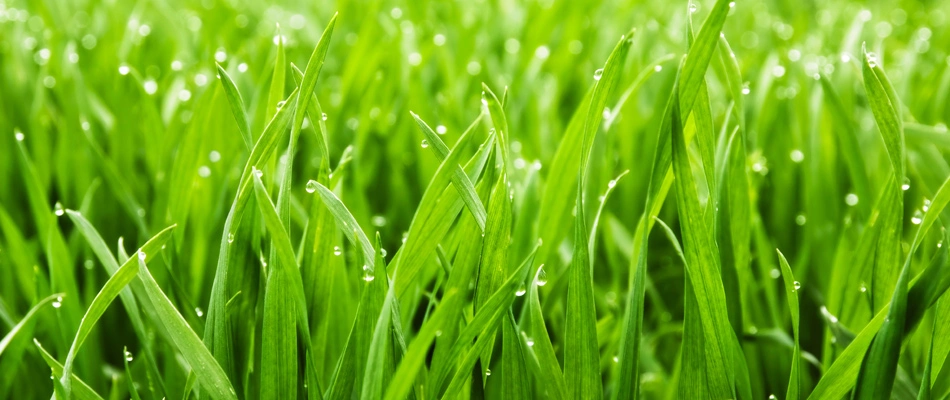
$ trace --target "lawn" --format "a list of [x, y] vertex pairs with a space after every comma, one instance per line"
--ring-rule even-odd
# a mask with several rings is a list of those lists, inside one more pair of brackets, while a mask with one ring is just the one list
[[950, 132], [950, 2], [939, 0], [824, 1], [752, 0], [635, 1], [473, 0], [468, 1], [0, 0], [0, 388], [0, 399], [654, 399], [950, 399], [950, 256]]

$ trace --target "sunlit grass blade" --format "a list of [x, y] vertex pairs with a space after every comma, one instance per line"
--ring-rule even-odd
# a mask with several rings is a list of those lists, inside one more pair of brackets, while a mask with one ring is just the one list
[[790, 267], [785, 257], [781, 252], [777, 250], [787, 297], [789, 311], [791, 318], [794, 342], [792, 354], [792, 362], [786, 399], [791, 400], [796, 400], [800, 398], [801, 392], [801, 352], [799, 336], [799, 310], [798, 291], [800, 288], [800, 283], [795, 280]]
[[23, 328], [27, 324], [31, 322], [32, 320], [42, 308], [44, 306], [52, 302], [62, 303], [63, 293], [59, 293], [44, 298], [37, 302], [23, 318], [15, 325], [12, 328], [0, 341], [0, 356], [5, 351], [12, 341]]
[[67, 354], [66, 360], [63, 364], [63, 373], [60, 379], [64, 389], [65, 396], [69, 397], [71, 392], [71, 379], [73, 363], [80, 348], [102, 315], [120, 293], [132, 280], [138, 274], [138, 263], [128, 263], [116, 271], [107, 281], [90, 304], [83, 317], [78, 331]]
[[217, 75], [222, 84], [224, 90], [230, 107], [236, 123], [240, 131], [242, 139], [244, 140], [247, 150], [251, 150], [254, 144], [243, 99], [238, 89], [230, 76], [220, 64], [216, 63]]
[[146, 255], [143, 251], [132, 258], [139, 263], [139, 271], [138, 275], [145, 288], [146, 293], [155, 307], [155, 312], [163, 325], [170, 335], [170, 339], [182, 356], [194, 371], [197, 379], [203, 390], [215, 398], [222, 399], [237, 399], [237, 395], [225, 372], [205, 345], [161, 289], [150, 273], [146, 265]]
[[[77, 376], [73, 374], [74, 375], [70, 375], [71, 385], [73, 385], [72, 395], [77, 399], [84, 400], [102, 400], [103, 398]], [[52, 371], [52, 376], [63, 375], [63, 366], [51, 355], [44, 349], [38, 340], [33, 339], [34, 344], [42, 357]]]

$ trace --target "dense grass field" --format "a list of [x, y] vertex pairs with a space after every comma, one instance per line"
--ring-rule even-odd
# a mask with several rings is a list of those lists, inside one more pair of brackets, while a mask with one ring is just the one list
[[0, 0], [0, 399], [469, 399], [945, 399], [950, 397], [950, 259], [948, 252], [950, 185], [950, 2], [940, 0], [822, 1], [752, 0], [634, 1], [474, 0], [468, 1]]

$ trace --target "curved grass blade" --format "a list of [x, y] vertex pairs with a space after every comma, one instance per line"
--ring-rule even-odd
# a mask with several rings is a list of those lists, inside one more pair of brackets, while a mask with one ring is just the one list
[[[476, 192], [474, 186], [468, 176], [460, 166], [456, 166], [455, 175], [451, 178], [453, 184], [459, 192], [459, 194], [472, 214], [481, 229], [484, 231], [487, 213]], [[441, 163], [449, 155], [449, 148], [433, 130], [416, 114], [410, 111], [410, 113], [431, 145]], [[477, 124], [482, 117], [481, 113], [472, 124]]]
[[37, 302], [27, 313], [0, 341], [0, 355], [2, 355], [5, 350], [16, 336], [23, 328], [27, 324], [33, 319], [38, 311], [45, 305], [54, 301], [62, 301], [63, 293], [59, 293], [44, 298]]
[[225, 93], [231, 110], [239, 129], [248, 151], [252, 150], [254, 143], [251, 134], [250, 127], [243, 99], [238, 89], [229, 74], [222, 68], [220, 64], [216, 63], [217, 75], [222, 84]]
[[792, 323], [794, 343], [792, 354], [792, 363], [786, 399], [791, 400], [799, 400], [801, 393], [801, 349], [799, 339], [799, 304], [797, 292], [801, 285], [795, 280], [790, 267], [784, 255], [776, 249], [779, 259], [784, 283], [788, 300], [788, 305]]
[[[82, 400], [103, 400], [103, 398], [77, 376], [73, 374], [69, 376], [73, 387], [72, 395], [77, 399]], [[63, 367], [56, 359], [45, 350], [37, 339], [33, 339], [33, 341], [44, 360], [51, 369], [53, 376], [62, 375]]]
[[81, 346], [101, 316], [119, 294], [132, 280], [138, 272], [138, 263], [128, 263], [116, 271], [107, 281], [92, 301], [81, 321], [79, 329], [67, 354], [66, 360], [63, 365], [63, 371], [60, 381], [64, 389], [65, 397], [69, 398], [71, 391], [71, 379], [73, 362]]
[[237, 395], [227, 376], [212, 354], [178, 311], [161, 289], [150, 273], [146, 265], [146, 256], [145, 252], [139, 252], [133, 260], [137, 259], [139, 266], [139, 277], [145, 288], [145, 292], [155, 307], [155, 312], [169, 334], [172, 342], [186, 361], [190, 365], [203, 389], [213, 397], [217, 399], [237, 399]]

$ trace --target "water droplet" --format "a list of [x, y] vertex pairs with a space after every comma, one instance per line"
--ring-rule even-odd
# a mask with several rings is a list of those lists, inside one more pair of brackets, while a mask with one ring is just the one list
[[850, 193], [845, 196], [845, 203], [849, 206], [854, 206], [859, 203], [859, 199], [857, 195], [853, 193]]
[[922, 223], [923, 214], [920, 210], [916, 210], [913, 215], [911, 219], [911, 221], [914, 225], [918, 225]]
[[15, 138], [18, 142], [22, 142], [23, 141], [25, 137], [23, 133], [18, 131], [16, 131], [15, 134]]
[[60, 216], [64, 215], [65, 210], [60, 202], [56, 202], [54, 206], [54, 213], [57, 217]]
[[730, 2], [729, 5], [730, 8], [734, 8], [736, 4], [734, 1], [732, 2]]
[[524, 283], [520, 284], [515, 293], [515, 296], [520, 297], [525, 295], [526, 291], [525, 285], [523, 284]]
[[256, 166], [252, 171], [252, 172], [256, 177], [261, 178], [263, 174], [262, 170], [256, 169]]
[[657, 72], [663, 71], [661, 70], [663, 69], [662, 65], [657, 65], [654, 67], [654, 71]]
[[536, 275], [535, 280], [535, 284], [538, 286], [543, 286], [547, 284], [547, 278], [546, 273], [544, 270], [544, 264], [541, 264]]
[[925, 198], [923, 201], [922, 211], [926, 213], [929, 209], [931, 204], [931, 201], [930, 200]]
[[334, 246], [333, 253], [336, 256], [340, 256], [342, 253], [341, 248], [338, 246]]
[[750, 90], [749, 83], [747, 82], [745, 82], [742, 87], [741, 92], [744, 95], [748, 95], [750, 94]]
[[690, 2], [688, 8], [688, 10], [690, 14], [695, 13], [698, 9], [698, 5], [692, 2]]
[[285, 105], [285, 101], [279, 101], [276, 106], [276, 108], [278, 111]]
[[601, 68], [595, 71], [593, 77], [596, 80], [600, 80], [603, 74], [604, 70], [605, 69]]
[[235, 236], [233, 232], [231, 232], [230, 234], [229, 232], [227, 239], [228, 243], [233, 243]]
[[610, 180], [608, 183], [608, 188], [614, 188], [617, 183], [617, 181], [615, 180]]
[[126, 350], [125, 353], [125, 359], [128, 363], [129, 362], [133, 361], [133, 354], [130, 352]]
[[62, 305], [63, 298], [60, 296], [59, 296], [52, 302], [52, 306], [57, 309], [61, 307]]
[[619, 357], [617, 356], [613, 356], [612, 359], [613, 362], [615, 363], [619, 363]]
[[906, 191], [910, 189], [910, 181], [908, 177], [904, 177], [903, 182], [901, 187], [902, 191]]
[[377, 227], [382, 227], [386, 225], [387, 224], [387, 220], [385, 216], [381, 215], [374, 215], [371, 219], [372, 226], [373, 225]]
[[773, 279], [777, 279], [781, 276], [781, 272], [777, 269], [773, 268], [770, 272], [770, 277]]
[[798, 281], [794, 281], [793, 284], [793, 291], [798, 291], [801, 287], [801, 283]]
[[487, 367], [485, 373], [486, 377], [491, 375], [491, 370], [488, 368]]
[[368, 265], [364, 265], [362, 268], [364, 273], [363, 278], [364, 281], [369, 282], [373, 281], [375, 277], [374, 275], [374, 271]]
[[429, 144], [427, 140], [423, 139], [421, 143], [421, 147], [424, 148], [428, 148], [429, 146]]
[[436, 128], [436, 132], [440, 135], [444, 135], [447, 131], [447, 128], [443, 125], [438, 125]]
[[388, 254], [387, 250], [384, 248], [380, 248], [380, 254], [382, 257], [386, 257]]
[[150, 95], [152, 95], [156, 93], [158, 88], [157, 82], [153, 79], [148, 79], [143, 83], [143, 87], [145, 92]]
[[313, 193], [317, 190], [317, 186], [318, 184], [315, 180], [311, 179], [307, 183], [305, 188], [308, 193]]
[[243, 62], [238, 65], [238, 71], [242, 73], [247, 72], [249, 67], [247, 63], [246, 63]]
[[806, 216], [804, 214], [800, 214], [795, 217], [795, 223], [800, 226], [804, 226], [806, 224], [807, 220]]
[[137, 254], [140, 261], [145, 261], [147, 256], [145, 252], [140, 250]]
[[130, 71], [130, 67], [126, 65], [122, 64], [118, 69], [118, 71], [122, 76], [127, 75]]
[[859, 291], [862, 293], [866, 293], [868, 289], [865, 283], [863, 282], [862, 282], [859, 287]]
[[528, 337], [526, 339], [526, 343], [529, 347], [533, 347], [535, 343], [535, 342], [532, 338]]
[[436, 338], [437, 337], [440, 337], [442, 335], [442, 331], [441, 330], [437, 330], [435, 333]]
[[195, 311], [196, 315], [199, 317], [203, 317], [204, 315], [204, 313], [202, 309], [197, 307], [196, 306]]
[[803, 161], [804, 159], [804, 155], [802, 151], [798, 149], [795, 149], [790, 152], [790, 159], [795, 163], [799, 163]]
[[770, 394], [769, 399], [770, 400], [777, 400], [777, 398], [774, 394]]

